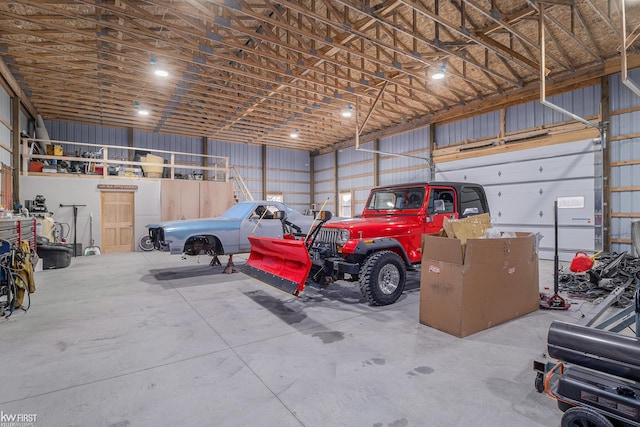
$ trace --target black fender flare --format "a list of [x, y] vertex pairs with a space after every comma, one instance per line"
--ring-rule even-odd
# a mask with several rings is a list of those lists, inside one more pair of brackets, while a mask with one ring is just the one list
[[407, 266], [413, 265], [412, 264], [402, 245], [394, 238], [380, 238], [372, 240], [360, 240], [356, 246], [353, 253], [355, 255], [365, 257], [370, 253], [382, 250], [391, 250], [399, 254]]

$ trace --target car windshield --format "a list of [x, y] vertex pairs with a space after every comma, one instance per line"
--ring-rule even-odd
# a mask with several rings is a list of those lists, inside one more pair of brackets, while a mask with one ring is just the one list
[[424, 200], [425, 192], [424, 188], [397, 188], [374, 191], [372, 194], [366, 209], [379, 210], [404, 209], [418, 209], [421, 207]]
[[[226, 211], [220, 215], [220, 217], [227, 218], [246, 218], [249, 214], [253, 212], [256, 205], [255, 203], [237, 203]], [[289, 215], [294, 212], [294, 209], [288, 206], [289, 205], [282, 204], [282, 209]]]
[[247, 217], [250, 212], [252, 212], [255, 205], [252, 203], [239, 203], [234, 205], [226, 211], [220, 215], [220, 217], [227, 218], [243, 218]]

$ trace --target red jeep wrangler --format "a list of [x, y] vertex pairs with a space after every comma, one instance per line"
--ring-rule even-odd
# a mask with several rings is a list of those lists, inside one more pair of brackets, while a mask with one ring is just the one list
[[449, 182], [431, 182], [388, 186], [375, 188], [370, 193], [361, 217], [325, 223], [315, 236], [308, 250], [312, 265], [305, 284], [320, 289], [333, 281], [343, 279], [359, 282], [361, 292], [372, 305], [386, 305], [394, 303], [401, 295], [405, 286], [406, 270], [421, 262], [421, 234], [436, 234], [440, 232], [444, 218], [460, 218], [490, 212], [483, 187], [477, 184]]

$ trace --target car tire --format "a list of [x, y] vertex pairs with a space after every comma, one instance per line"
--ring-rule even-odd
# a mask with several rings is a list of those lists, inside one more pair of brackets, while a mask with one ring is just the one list
[[584, 407], [575, 407], [567, 410], [563, 415], [561, 421], [561, 427], [613, 427], [612, 423], [608, 418], [592, 409]]
[[139, 243], [139, 248], [143, 251], [150, 251], [154, 249], [154, 245], [152, 240], [150, 236], [148, 235], [143, 235], [140, 240]]
[[371, 305], [378, 306], [382, 306], [392, 304], [397, 301], [404, 289], [406, 278], [406, 270], [405, 265], [399, 255], [392, 251], [387, 250], [373, 253], [366, 258], [360, 270], [359, 279], [360, 290], [363, 296], [368, 300]]

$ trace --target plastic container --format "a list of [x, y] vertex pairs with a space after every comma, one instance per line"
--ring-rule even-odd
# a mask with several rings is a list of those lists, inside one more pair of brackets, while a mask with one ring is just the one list
[[584, 272], [590, 270], [593, 265], [594, 261], [589, 255], [584, 252], [577, 252], [573, 259], [570, 265], [569, 269], [573, 272]]

